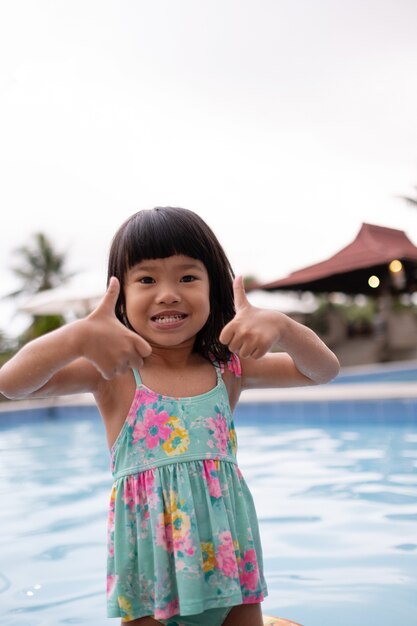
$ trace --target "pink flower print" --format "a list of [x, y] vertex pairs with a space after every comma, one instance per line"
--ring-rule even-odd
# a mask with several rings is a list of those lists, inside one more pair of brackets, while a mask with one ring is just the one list
[[218, 451], [222, 454], [227, 454], [227, 447], [229, 434], [227, 425], [226, 420], [222, 414], [217, 413], [216, 423], [216, 427], [215, 431], [214, 436], [217, 442]]
[[223, 455], [227, 455], [227, 449], [229, 434], [227, 425], [226, 420], [221, 413], [217, 413], [216, 417], [215, 419], [211, 417], [206, 419], [206, 425], [213, 433], [213, 438], [215, 441], [209, 439], [208, 444], [209, 447], [212, 448], [216, 447], [219, 453]]
[[168, 619], [174, 615], [178, 614], [179, 610], [179, 602], [178, 598], [176, 598], [170, 602], [166, 604], [164, 608], [159, 608], [155, 607], [154, 617], [157, 619]]
[[251, 591], [255, 591], [257, 589], [259, 576], [258, 566], [256, 557], [256, 553], [254, 549], [250, 549], [245, 552], [243, 559], [239, 562], [240, 576], [240, 581], [243, 587]]
[[177, 535], [174, 531], [173, 541], [173, 545], [174, 553], [177, 554], [180, 552], [184, 553], [188, 556], [193, 556], [195, 553], [195, 547], [191, 538], [191, 536], [188, 532], [184, 535]]
[[144, 404], [146, 405], [155, 402], [155, 397], [157, 394], [151, 390], [147, 389], [140, 389], [137, 394], [138, 401], [139, 400], [140, 400], [139, 404]]
[[145, 411], [143, 422], [139, 422], [135, 425], [133, 433], [133, 443], [145, 438], [147, 448], [152, 449], [159, 445], [160, 440], [165, 441], [168, 439], [171, 433], [171, 429], [167, 423], [170, 419], [169, 414], [165, 411], [158, 413], [153, 409], [150, 408]]
[[[241, 377], [241, 365], [240, 360], [237, 354], [232, 354], [228, 361], [227, 359], [226, 365], [227, 363], [227, 369], [233, 373], [237, 377]], [[218, 366], [222, 375], [224, 374], [225, 370], [225, 361], [219, 361]], [[212, 353], [208, 353], [212, 361], [217, 361]]]
[[128, 424], [132, 425], [136, 422], [138, 407], [145, 405], [152, 404], [155, 400], [155, 395], [152, 391], [145, 389], [141, 389], [136, 391], [134, 401], [129, 411], [127, 418]]
[[237, 378], [240, 378], [242, 374], [241, 369], [241, 365], [239, 357], [235, 354], [232, 354], [230, 358], [227, 362], [227, 366], [228, 370], [232, 372]]
[[114, 555], [114, 537], [115, 519], [115, 515], [114, 510], [109, 512], [108, 517], [107, 535], [108, 547], [108, 555], [111, 557], [115, 556]]
[[134, 484], [135, 482], [133, 477], [129, 477], [124, 484], [124, 489], [123, 500], [128, 507], [132, 511], [136, 511], [136, 502]]
[[156, 487], [154, 469], [150, 469], [145, 471], [141, 473], [141, 477], [143, 477], [143, 483], [142, 487], [146, 495], [147, 501], [150, 509], [156, 509], [158, 504], [159, 499], [158, 495], [158, 491]]
[[116, 492], [116, 488], [117, 487], [113, 486], [110, 499], [110, 505], [108, 515], [107, 528], [108, 548], [108, 552], [109, 556], [114, 556], [114, 540], [113, 542], [115, 523], [115, 506]]
[[[142, 527], [145, 528], [150, 517], [149, 506], [149, 502], [146, 491], [146, 485], [143, 472], [139, 475], [132, 475], [125, 478], [123, 489], [123, 494], [122, 498], [126, 505], [132, 512], [136, 512], [137, 508], [140, 511], [142, 519]], [[147, 474], [151, 474], [151, 480], [154, 478], [152, 472], [147, 472]]]
[[230, 531], [225, 531], [219, 534], [220, 544], [218, 545], [216, 557], [219, 569], [228, 577], [235, 578], [239, 576], [236, 557], [231, 534]]
[[243, 600], [243, 604], [250, 604], [259, 603], [263, 601], [264, 599], [264, 594], [260, 592], [260, 593], [245, 596]]
[[217, 499], [221, 497], [222, 493], [215, 462], [215, 461], [211, 459], [204, 461], [203, 467], [203, 477], [207, 483], [210, 496], [211, 496]]
[[172, 528], [170, 524], [166, 524], [166, 517], [163, 513], [159, 513], [158, 517], [156, 529], [156, 545], [161, 547], [165, 549], [168, 553], [172, 553], [173, 549], [172, 532]]
[[113, 595], [116, 586], [118, 581], [118, 576], [116, 575], [108, 575], [107, 578], [107, 596], [110, 597]]
[[141, 478], [142, 486], [146, 492], [148, 496], [153, 493], [155, 486], [155, 472], [154, 468], [147, 470], [143, 471], [139, 476]]
[[110, 543], [110, 540], [108, 546], [108, 550], [107, 552], [109, 557], [114, 557], [114, 543], [112, 540]]

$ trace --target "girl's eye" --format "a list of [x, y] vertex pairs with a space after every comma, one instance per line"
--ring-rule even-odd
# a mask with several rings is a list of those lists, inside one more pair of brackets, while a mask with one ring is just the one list
[[191, 275], [187, 275], [182, 277], [181, 282], [192, 282], [196, 280], [196, 277]]
[[145, 277], [141, 277], [138, 282], [142, 284], [151, 284], [155, 282], [153, 278], [149, 276], [143, 276]]

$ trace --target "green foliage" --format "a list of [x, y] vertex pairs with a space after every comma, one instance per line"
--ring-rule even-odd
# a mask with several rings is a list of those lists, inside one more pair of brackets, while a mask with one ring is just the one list
[[356, 302], [353, 299], [343, 304], [335, 304], [331, 302], [326, 298], [322, 298], [318, 307], [306, 320], [306, 324], [320, 336], [325, 335], [328, 330], [328, 317], [331, 310], [336, 311], [346, 323], [347, 327], [353, 331], [366, 329], [370, 330], [373, 326], [376, 309], [375, 301], [371, 298], [367, 298], [361, 303]]
[[8, 338], [2, 333], [0, 331], [0, 367], [14, 355], [17, 350], [18, 346], [17, 341], [13, 341]]
[[327, 316], [328, 306], [328, 302], [322, 302], [319, 306], [314, 312], [307, 316], [305, 323], [309, 327], [320, 336], [324, 335], [328, 329]]
[[363, 304], [358, 304], [354, 302], [347, 305], [343, 305], [344, 314], [348, 323], [351, 324], [362, 323], [366, 323], [372, 325], [376, 311], [376, 307], [375, 302], [372, 298], [367, 298]]
[[66, 254], [57, 252], [54, 248], [52, 243], [44, 233], [35, 233], [30, 244], [20, 247], [15, 250], [15, 254], [20, 258], [20, 263], [11, 269], [22, 283], [20, 288], [9, 295], [13, 297], [23, 294], [37, 293], [37, 292], [53, 288], [66, 281], [72, 276], [65, 270]]
[[19, 343], [21, 346], [30, 341], [47, 333], [57, 329], [64, 325], [65, 321], [63, 317], [59, 315], [44, 315], [40, 316], [34, 316], [32, 323], [22, 334], [19, 338]]
[[[17, 348], [17, 344], [16, 340], [9, 337], [4, 332], [0, 331], [0, 366]], [[2, 360], [3, 355], [7, 356]]]
[[[73, 274], [66, 271], [66, 254], [56, 251], [52, 242], [44, 233], [39, 232], [34, 234], [28, 244], [17, 248], [14, 253], [20, 261], [11, 269], [22, 284], [17, 290], [7, 296], [13, 298], [23, 295], [29, 295], [57, 287], [68, 280]], [[18, 339], [19, 347], [33, 339], [62, 326], [66, 322], [61, 315], [35, 315], [30, 325]]]

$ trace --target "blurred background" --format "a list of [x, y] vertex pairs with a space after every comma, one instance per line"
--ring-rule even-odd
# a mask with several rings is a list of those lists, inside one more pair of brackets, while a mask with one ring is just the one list
[[[134, 211], [159, 205], [183, 206], [199, 213], [217, 233], [237, 273], [244, 274], [248, 288], [272, 283], [290, 273], [332, 257], [354, 241], [364, 222], [404, 232], [412, 242], [417, 242], [417, 76], [417, 4], [412, 0], [315, 0], [233, 0], [196, 3], [190, 0], [144, 2], [99, 0], [45, 1], [17, 0], [0, 6], [0, 201], [2, 224], [0, 231], [0, 349], [3, 360], [28, 339], [89, 311], [105, 290], [107, 251], [116, 228]], [[414, 294], [415, 265], [411, 264], [405, 288], [397, 288], [389, 277], [372, 293], [346, 293], [346, 281], [328, 291], [253, 289], [249, 294], [256, 305], [277, 307], [308, 324], [323, 336], [345, 364], [414, 358], [417, 354], [417, 328]], [[380, 311], [403, 315], [390, 325], [409, 329], [400, 336], [386, 339], [390, 322]]]

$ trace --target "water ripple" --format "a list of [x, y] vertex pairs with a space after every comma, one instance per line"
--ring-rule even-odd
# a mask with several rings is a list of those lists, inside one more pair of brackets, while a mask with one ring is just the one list
[[11, 584], [9, 579], [4, 575], [0, 573], [0, 593], [2, 593], [9, 589]]
[[52, 608], [61, 606], [79, 601], [86, 599], [90, 599], [98, 596], [102, 596], [102, 591], [97, 591], [88, 593], [80, 594], [76, 594], [67, 597], [44, 603], [37, 604], [33, 604], [30, 606], [22, 606], [9, 609], [8, 614], [17, 614], [26, 613], [43, 612], [47, 610]]
[[417, 550], [417, 544], [409, 543], [407, 544], [403, 544], [395, 546], [394, 547], [395, 549], [407, 552], [411, 552], [412, 551]]
[[[417, 546], [415, 532], [417, 517], [417, 495], [416, 462], [417, 424], [367, 424], [366, 418], [332, 424], [331, 410], [327, 421], [306, 417], [295, 424], [281, 423], [274, 418], [257, 423], [257, 412], [268, 410], [255, 408], [251, 423], [237, 423], [239, 443], [239, 463], [256, 502], [264, 548], [266, 576], [270, 589], [271, 614], [289, 606], [288, 616], [308, 609], [308, 619], [298, 621], [311, 625], [361, 623], [361, 619], [348, 619], [359, 606], [360, 615], [378, 616], [378, 626], [389, 626], [393, 622], [383, 601], [388, 598], [405, 625], [413, 622], [406, 618], [417, 614]], [[105, 536], [106, 512], [111, 483], [108, 454], [101, 424], [89, 418], [76, 418], [19, 424], [1, 429], [0, 469], [2, 501], [8, 504], [1, 511], [0, 551], [2, 558], [0, 622], [11, 626], [56, 626], [61, 623], [100, 626], [104, 623]], [[34, 580], [39, 581], [40, 592], [31, 586]]]
[[417, 513], [401, 513], [397, 514], [389, 514], [385, 515], [386, 518], [393, 521], [394, 521], [417, 522]]
[[259, 518], [259, 522], [263, 524], [281, 524], [304, 523], [309, 523], [320, 522], [322, 518], [318, 516], [278, 516], [276, 517], [270, 517], [264, 518], [266, 517]]
[[93, 543], [89, 542], [88, 544], [84, 543], [62, 545], [52, 546], [37, 555], [32, 558], [42, 560], [59, 560], [63, 559], [72, 552], [78, 550], [84, 550], [88, 547], [97, 546], [101, 548], [102, 544], [97, 542]]

